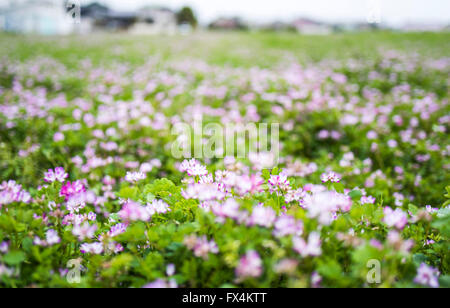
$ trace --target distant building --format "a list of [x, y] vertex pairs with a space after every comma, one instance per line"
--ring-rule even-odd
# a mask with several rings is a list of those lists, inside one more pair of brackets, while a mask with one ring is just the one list
[[377, 30], [384, 29], [389, 29], [384, 25], [375, 23], [359, 22], [355, 22], [351, 23], [347, 23], [335, 24], [333, 28], [335, 32], [364, 32]]
[[107, 16], [110, 11], [108, 7], [97, 2], [95, 2], [81, 7], [81, 14], [82, 18], [89, 18], [98, 19]]
[[114, 32], [129, 31], [133, 27], [137, 20], [137, 15], [133, 12], [118, 12], [110, 11], [106, 16], [96, 21], [95, 25], [97, 30], [98, 29]]
[[51, 35], [65, 35], [74, 32], [75, 24], [73, 18], [68, 15], [65, 1], [59, 0], [14, 0], [0, 9], [0, 29], [7, 32], [30, 34]]
[[330, 25], [316, 21], [306, 18], [301, 18], [297, 19], [292, 22], [292, 26], [300, 33], [304, 34], [317, 35], [325, 35], [329, 34], [333, 32], [333, 28]]
[[129, 30], [135, 23], [137, 20], [137, 14], [134, 12], [112, 11], [107, 7], [101, 4], [95, 2], [88, 5], [81, 7], [81, 24], [79, 30], [82, 33], [87, 33], [101, 31], [108, 31], [112, 32], [125, 31]]
[[106, 17], [110, 11], [109, 8], [101, 4], [95, 2], [88, 5], [81, 7], [81, 23], [77, 29], [78, 33], [85, 34], [97, 31], [101, 31], [104, 30], [104, 26], [102, 26]]
[[274, 22], [273, 22], [266, 24], [260, 26], [260, 29], [268, 31], [274, 31], [278, 32], [281, 31], [296, 31], [292, 24], [285, 22], [280, 21], [276, 21]]
[[[425, 32], [429, 31], [430, 32], [434, 32], [445, 31], [446, 29], [446, 25], [437, 23], [406, 23], [399, 28], [400, 31], [411, 32]], [[448, 30], [448, 25], [447, 28]]]
[[80, 27], [80, 33], [87, 33], [101, 31], [110, 31], [114, 32], [121, 31], [127, 31], [133, 34], [174, 34], [177, 30], [177, 25], [176, 14], [169, 9], [161, 7], [146, 7], [142, 8], [136, 12], [132, 12], [114, 11], [103, 5], [98, 3], [92, 3], [81, 8], [81, 17], [82, 21]]
[[238, 17], [228, 18], [222, 17], [210, 23], [209, 28], [215, 30], [244, 30], [248, 29], [248, 25], [239, 18]]
[[130, 33], [135, 34], [167, 34], [169, 35], [177, 33], [177, 22], [176, 13], [171, 10], [167, 8], [161, 7], [144, 7], [138, 11], [136, 23], [130, 28]]

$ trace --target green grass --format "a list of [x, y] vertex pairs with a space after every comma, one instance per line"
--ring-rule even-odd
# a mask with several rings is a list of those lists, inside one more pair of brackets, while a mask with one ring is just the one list
[[308, 61], [319, 61], [323, 59], [340, 59], [348, 57], [357, 58], [370, 58], [377, 55], [380, 51], [393, 49], [402, 51], [415, 52], [432, 57], [444, 57], [450, 55], [450, 32], [434, 33], [404, 33], [382, 32], [347, 33], [324, 36], [307, 36], [291, 33], [240, 32], [235, 33], [208, 32], [185, 36], [164, 37], [160, 36], [132, 36], [124, 34], [99, 34], [87, 36], [53, 37], [23, 36], [0, 34], [0, 55], [22, 61], [39, 56], [46, 56], [56, 59], [69, 66], [74, 66], [82, 59], [89, 58], [96, 64], [114, 63], [118, 62], [139, 65], [143, 63], [151, 56], [158, 56], [164, 59], [181, 58], [200, 58], [212, 64], [250, 67], [254, 66], [269, 67], [290, 59], [296, 59], [303, 62]]

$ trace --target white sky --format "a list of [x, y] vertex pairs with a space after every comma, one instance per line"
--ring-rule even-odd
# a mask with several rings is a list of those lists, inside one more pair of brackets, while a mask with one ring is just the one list
[[[365, 21], [370, 12], [369, 3], [379, 3], [381, 22], [393, 25], [409, 23], [450, 24], [450, 0], [97, 0], [115, 9], [133, 11], [144, 5], [160, 5], [176, 9], [184, 5], [190, 5], [196, 12], [200, 22], [206, 23], [220, 16], [240, 16], [248, 20], [256, 22], [265, 22], [277, 20], [288, 20], [298, 17], [310, 17], [329, 22], [342, 22]], [[92, 2], [92, 0], [79, 0], [83, 5]], [[8, 0], [0, 0], [0, 6], [8, 2]]]
[[[101, 0], [114, 8], [131, 10], [147, 4], [162, 5], [173, 8], [178, 8], [184, 5], [190, 5], [196, 12], [201, 22], [208, 22], [219, 16], [228, 16], [237, 15], [253, 21], [270, 21], [278, 19], [290, 19], [300, 16], [313, 17], [325, 21], [365, 21], [369, 13], [370, 2], [379, 2], [381, 21], [391, 24], [412, 23], [450, 23], [450, 0]], [[81, 0], [87, 2], [90, 0]]]

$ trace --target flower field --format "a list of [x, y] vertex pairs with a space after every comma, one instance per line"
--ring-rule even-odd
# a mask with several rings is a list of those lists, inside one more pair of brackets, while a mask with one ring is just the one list
[[[0, 287], [170, 287], [449, 287], [450, 187], [449, 137], [450, 107], [448, 99], [450, 64], [449, 34], [378, 34], [303, 38], [295, 35], [247, 34], [213, 34], [176, 38], [127, 38], [116, 36], [77, 38], [34, 38], [0, 35]], [[202, 129], [211, 124], [232, 129], [232, 135], [243, 133], [232, 150], [219, 142], [209, 145], [209, 131], [186, 138], [173, 129], [179, 124], [194, 128], [199, 122]], [[245, 134], [249, 122], [278, 128], [270, 131], [271, 149], [264, 151], [261, 140]], [[176, 145], [188, 145], [189, 156], [175, 154]], [[205, 155], [207, 145], [214, 155]], [[248, 149], [244, 155], [236, 155], [243, 148]]]

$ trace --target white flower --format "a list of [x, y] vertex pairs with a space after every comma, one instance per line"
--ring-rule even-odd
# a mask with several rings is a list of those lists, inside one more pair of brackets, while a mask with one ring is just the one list
[[439, 272], [435, 269], [433, 267], [429, 266], [424, 263], [422, 263], [418, 269], [417, 274], [413, 282], [423, 285], [429, 286], [433, 288], [438, 288], [439, 284], [438, 280]]
[[52, 229], [51, 229], [46, 232], [46, 238], [47, 244], [51, 246], [52, 245], [60, 243], [60, 239], [56, 231]]
[[157, 213], [160, 214], [164, 214], [171, 210], [170, 209], [168, 204], [161, 200], [156, 200], [156, 199], [151, 202], [153, 203], [147, 203], [146, 209], [151, 216]]
[[322, 252], [321, 249], [321, 245], [320, 234], [316, 232], [312, 232], [309, 236], [308, 238], [308, 242], [306, 242], [303, 238], [299, 237], [294, 237], [292, 241], [293, 241], [293, 249], [304, 257], [311, 256], [320, 256]]
[[144, 173], [140, 172], [127, 172], [126, 177], [125, 175], [125, 180], [131, 183], [135, 183], [139, 181], [144, 180], [146, 177]]

